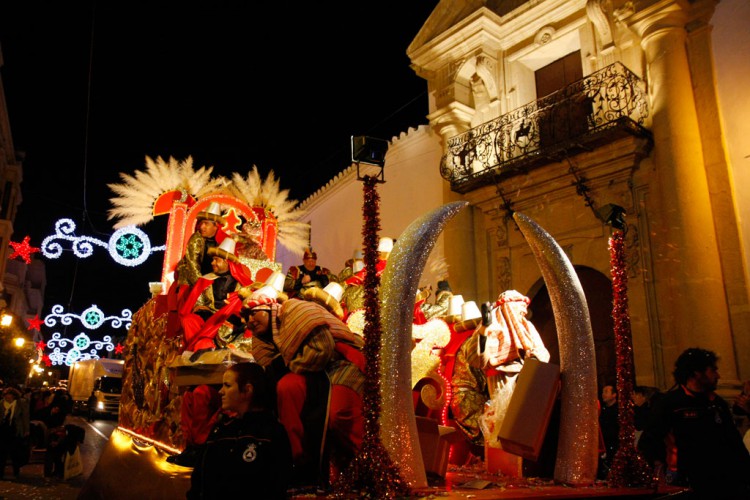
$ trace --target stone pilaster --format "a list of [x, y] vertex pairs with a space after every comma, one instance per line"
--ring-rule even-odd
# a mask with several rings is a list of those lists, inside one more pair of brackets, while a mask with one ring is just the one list
[[685, 27], [688, 17], [683, 9], [689, 8], [685, 2], [664, 1], [655, 3], [636, 13], [627, 21], [640, 36], [647, 63], [653, 134], [655, 143], [654, 154], [656, 209], [652, 216], [654, 274], [653, 278], [659, 299], [657, 304], [662, 344], [652, 346], [657, 352], [661, 349], [667, 369], [671, 369], [674, 360], [686, 347], [699, 346], [716, 351], [723, 360], [721, 367], [725, 380], [737, 379], [730, 324], [719, 251], [711, 204], [691, 77], [686, 48], [687, 33]]

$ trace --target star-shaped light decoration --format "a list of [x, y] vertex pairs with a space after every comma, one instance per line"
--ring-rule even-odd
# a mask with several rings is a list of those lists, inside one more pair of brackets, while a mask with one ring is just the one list
[[44, 362], [45, 366], [49, 367], [53, 365], [52, 364], [50, 357], [46, 354], [44, 356], [43, 354], [42, 361]]
[[222, 229], [229, 234], [234, 234], [238, 232], [237, 226], [241, 223], [241, 219], [236, 214], [235, 208], [230, 208], [227, 214], [224, 215], [225, 223], [222, 227]]
[[119, 343], [118, 343], [115, 348], [115, 353], [118, 354], [122, 354], [124, 350], [124, 346], [123, 346]]
[[34, 318], [30, 319], [27, 320], [29, 325], [30, 330], [40, 331], [41, 325], [43, 324], [43, 320], [39, 318], [38, 314]]
[[46, 343], [44, 340], [40, 340], [36, 345], [37, 350], [43, 351], [46, 347]]
[[13, 254], [9, 255], [8, 259], [11, 260], [17, 257], [21, 257], [25, 262], [25, 263], [30, 264], [31, 260], [31, 254], [41, 251], [39, 247], [33, 247], [29, 244], [30, 240], [30, 236], [27, 235], [22, 241], [21, 243], [12, 242], [8, 243], [14, 248]]

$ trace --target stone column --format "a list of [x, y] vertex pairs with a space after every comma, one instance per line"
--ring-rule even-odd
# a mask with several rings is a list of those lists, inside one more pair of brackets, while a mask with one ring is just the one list
[[652, 346], [663, 351], [665, 369], [671, 372], [675, 358], [686, 348], [697, 346], [713, 350], [722, 358], [721, 369], [724, 383], [737, 379], [731, 329], [712, 209], [686, 47], [686, 17], [681, 2], [659, 2], [633, 15], [629, 22], [640, 36], [647, 64], [654, 144], [655, 194], [651, 240], [653, 245], [654, 281], [658, 298], [657, 311], [663, 344]]

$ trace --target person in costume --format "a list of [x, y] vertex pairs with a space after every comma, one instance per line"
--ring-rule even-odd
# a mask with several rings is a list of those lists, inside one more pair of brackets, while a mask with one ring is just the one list
[[472, 334], [481, 322], [481, 315], [475, 301], [466, 301], [461, 306], [461, 320], [453, 324], [453, 329], [456, 334], [453, 339], [452, 350], [455, 354], [452, 359], [446, 360], [452, 362], [451, 377], [452, 396], [450, 402], [451, 413], [457, 426], [462, 432], [465, 439], [476, 451], [485, 444], [480, 425], [480, 418], [485, 404], [489, 398], [486, 377], [482, 371], [477, 336]]
[[277, 299], [259, 291], [250, 296], [244, 305], [243, 316], [253, 336], [252, 352], [256, 361], [264, 366], [276, 385], [277, 406], [279, 418], [289, 434], [295, 466], [295, 483], [299, 486], [328, 486], [329, 472], [325, 459], [330, 457], [333, 468], [342, 468], [355, 457], [363, 438], [362, 392], [365, 378], [364, 369], [363, 340], [348, 329], [343, 322], [317, 303], [298, 299], [289, 299], [280, 304]]
[[238, 234], [236, 236], [237, 245], [236, 246], [236, 254], [239, 259], [269, 260], [266, 254], [260, 244], [262, 233], [262, 222], [254, 218], [247, 219], [242, 216], [240, 218], [241, 222]]
[[[377, 249], [378, 255], [378, 259], [376, 263], [376, 274], [379, 278], [384, 271], [387, 264], [387, 261], [393, 249], [394, 243], [393, 239], [386, 237], [382, 237], [379, 241]], [[363, 264], [359, 271], [353, 272], [352, 276], [345, 281], [349, 285], [363, 285], [366, 274], [366, 269]]]
[[291, 448], [286, 431], [274, 413], [271, 383], [262, 367], [256, 363], [247, 362], [231, 365], [224, 374], [221, 393], [221, 412], [197, 460], [191, 476], [191, 487], [187, 494], [188, 499], [245, 497], [249, 495], [256, 499], [287, 499], [287, 488], [292, 469]]
[[432, 293], [431, 286], [421, 288], [418, 292], [415, 302], [414, 317], [414, 324], [421, 325], [434, 318], [445, 317], [448, 313], [453, 295], [452, 290], [447, 280], [442, 280], [438, 282], [438, 287], [433, 304], [427, 301]]
[[217, 237], [221, 239], [225, 236], [219, 227], [225, 223], [219, 203], [211, 202], [205, 210], [198, 213], [196, 217], [196, 229], [189, 239], [183, 255], [176, 265], [174, 273], [174, 281], [170, 287], [167, 295], [168, 311], [169, 311], [166, 332], [166, 337], [171, 338], [182, 335], [181, 318], [178, 310], [180, 303], [184, 301], [190, 287], [194, 284], [204, 275], [212, 272], [211, 259], [207, 257], [207, 249], [218, 246]]
[[356, 272], [361, 269], [361, 265], [356, 271], [354, 270], [355, 266], [358, 262], [363, 264], [363, 251], [360, 249], [356, 249], [354, 253], [353, 258], [347, 260], [343, 269], [339, 272], [337, 281], [342, 284]]
[[[211, 247], [206, 251], [211, 260], [213, 272], [203, 276], [190, 288], [179, 310], [183, 333], [182, 351], [193, 353], [189, 359], [194, 362], [203, 352], [217, 348], [231, 347], [250, 352], [251, 338], [239, 316], [242, 300], [238, 292], [242, 286], [251, 286], [250, 273], [239, 261], [234, 253], [236, 244], [232, 238], [226, 237], [219, 247]], [[219, 400], [217, 388], [207, 384], [201, 384], [182, 394], [180, 423], [186, 448], [179, 454], [168, 457], [167, 461], [177, 465], [192, 466], [203, 445], [214, 422]]]
[[[344, 281], [344, 293], [341, 301], [345, 314], [345, 320], [350, 329], [359, 335], [363, 335], [365, 322], [364, 298], [365, 294], [364, 283], [366, 275], [366, 269], [363, 261], [354, 260], [353, 264], [352, 275]], [[386, 237], [382, 237], [379, 241], [377, 250], [378, 252], [378, 259], [376, 263], [376, 276], [381, 277], [387, 264], [387, 260], [393, 248], [393, 239]]]
[[194, 351], [223, 347], [236, 340], [241, 342], [245, 329], [239, 315], [242, 298], [236, 293], [240, 288], [252, 285], [251, 273], [239, 260], [235, 254], [236, 242], [227, 236], [219, 247], [211, 247], [206, 252], [211, 258], [212, 272], [200, 277], [186, 295], [179, 309], [183, 332], [183, 351]]
[[[550, 356], [536, 328], [526, 317], [529, 299], [515, 290], [509, 290], [500, 294], [493, 307], [488, 307], [488, 314], [461, 347], [456, 357], [452, 384], [454, 391], [452, 409], [458, 423], [475, 445], [483, 441], [493, 447], [499, 447], [499, 442], [496, 434], [504, 417], [511, 394], [515, 388], [516, 380], [526, 358], [533, 357], [548, 363]], [[483, 428], [482, 420], [492, 419], [496, 425], [483, 425], [495, 429], [495, 435], [477, 434], [476, 424]]]
[[324, 288], [334, 277], [328, 269], [317, 265], [317, 253], [309, 249], [305, 249], [303, 256], [303, 265], [291, 266], [288, 270], [284, 286], [284, 290], [290, 298], [294, 298], [307, 288], [313, 287]]
[[186, 248], [185, 253], [176, 266], [175, 273], [176, 282], [180, 285], [192, 285], [202, 276], [212, 271], [210, 259], [206, 259], [207, 249], [218, 246], [217, 235], [221, 226], [226, 222], [222, 215], [219, 203], [211, 202], [206, 210], [198, 213], [196, 229], [189, 239]]

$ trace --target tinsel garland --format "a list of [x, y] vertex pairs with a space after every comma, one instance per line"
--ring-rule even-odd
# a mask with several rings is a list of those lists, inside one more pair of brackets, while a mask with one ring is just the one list
[[634, 374], [632, 335], [629, 317], [627, 292], [628, 278], [624, 247], [624, 232], [616, 229], [609, 241], [610, 261], [612, 277], [614, 334], [615, 338], [617, 387], [618, 400], [619, 448], [615, 455], [608, 477], [608, 484], [612, 487], [645, 487], [652, 485], [652, 476], [649, 465], [635, 447], [634, 411], [632, 398]]
[[365, 327], [363, 332], [365, 341], [363, 350], [366, 363], [363, 397], [364, 436], [360, 451], [349, 466], [334, 484], [334, 495], [342, 499], [352, 492], [357, 491], [363, 496], [380, 499], [392, 498], [409, 495], [409, 487], [400, 475], [399, 471], [381, 442], [379, 421], [381, 408], [380, 381], [380, 351], [381, 336], [380, 307], [378, 295], [380, 280], [376, 268], [378, 257], [377, 249], [380, 226], [379, 209], [380, 199], [376, 189], [377, 178], [365, 175], [364, 182], [363, 225], [363, 244], [365, 269], [364, 288]]

